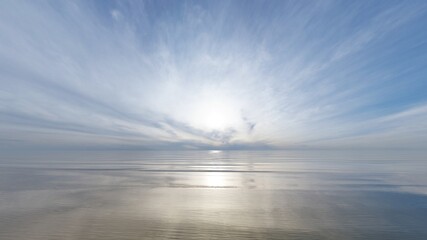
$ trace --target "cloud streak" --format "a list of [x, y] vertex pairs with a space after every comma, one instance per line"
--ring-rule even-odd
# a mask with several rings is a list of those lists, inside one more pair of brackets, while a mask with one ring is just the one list
[[427, 98], [423, 90], [427, 87], [426, 70], [427, 5], [423, 1], [366, 3], [362, 2], [328, 1], [317, 2], [273, 1], [264, 2], [192, 1], [175, 2], [91, 1], [58, 2], [52, 1], [2, 1], [0, 8], [0, 139], [4, 149], [39, 148], [194, 149], [333, 148], [396, 148], [425, 148], [427, 140], [426, 117]]

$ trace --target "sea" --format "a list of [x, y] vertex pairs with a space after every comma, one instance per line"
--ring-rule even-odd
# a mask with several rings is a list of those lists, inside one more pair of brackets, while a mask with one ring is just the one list
[[178, 151], [29, 151], [0, 153], [0, 240], [63, 240], [86, 239], [92, 240], [169, 239], [275, 239], [340, 240], [353, 239], [394, 240], [427, 239], [427, 156], [426, 152], [390, 150], [376, 151], [287, 150], [243, 151], [197, 150]]

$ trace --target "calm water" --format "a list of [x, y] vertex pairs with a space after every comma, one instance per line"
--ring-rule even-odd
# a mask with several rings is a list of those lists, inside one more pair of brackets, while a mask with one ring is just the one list
[[427, 239], [427, 155], [420, 153], [396, 152], [383, 153], [373, 152], [295, 152], [271, 151], [241, 152], [193, 151], [165, 152], [148, 151], [144, 152], [72, 152], [3, 154], [0, 161], [0, 240], [15, 239], [174, 239], [400, 239]]

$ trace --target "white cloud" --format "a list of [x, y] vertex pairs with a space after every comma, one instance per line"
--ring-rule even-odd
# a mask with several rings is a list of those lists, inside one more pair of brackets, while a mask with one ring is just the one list
[[122, 16], [121, 12], [115, 9], [111, 11], [111, 16], [112, 16], [114, 20], [119, 21], [122, 17]]
[[[281, 147], [310, 145], [314, 146], [338, 146], [331, 139], [361, 138], [351, 144], [358, 145], [363, 141], [373, 143], [378, 142], [372, 136], [381, 124], [387, 124], [388, 129], [412, 130], [411, 120], [423, 119], [425, 107], [404, 110], [387, 116], [383, 113], [360, 117], [361, 109], [368, 108], [380, 97], [400, 89], [377, 90], [377, 86], [390, 79], [390, 74], [383, 69], [369, 70], [364, 67], [369, 56], [346, 63], [346, 59], [381, 40], [389, 33], [421, 16], [426, 10], [410, 4], [402, 10], [397, 6], [388, 7], [374, 15], [367, 25], [359, 25], [344, 36], [337, 34], [337, 30], [345, 31], [358, 16], [345, 13], [335, 15], [338, 29], [330, 30], [328, 13], [334, 9], [334, 4], [301, 5], [293, 3], [281, 13], [266, 12], [261, 16], [252, 16], [232, 4], [226, 8], [219, 3], [213, 8], [198, 6], [168, 9], [140, 4], [133, 6], [120, 5], [106, 13], [121, 24], [105, 21], [97, 8], [83, 2], [63, 3], [31, 2], [3, 2], [0, 11], [0, 77], [3, 88], [0, 92], [0, 128], [4, 141], [14, 139], [13, 144], [35, 144], [40, 137], [44, 145], [76, 145], [126, 145], [146, 147], [158, 146], [192, 146], [196, 147], [240, 145], [263, 146], [270, 144]], [[382, 132], [383, 136], [399, 143], [399, 137]], [[408, 132], [408, 137], [424, 139], [423, 134], [413, 134]]]

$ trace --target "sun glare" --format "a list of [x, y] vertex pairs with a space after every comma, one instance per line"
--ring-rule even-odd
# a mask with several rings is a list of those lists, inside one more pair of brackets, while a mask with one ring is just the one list
[[231, 101], [225, 99], [215, 98], [204, 100], [195, 105], [196, 106], [193, 118], [195, 125], [205, 130], [224, 130], [233, 126], [238, 123], [239, 119], [239, 112], [235, 104]]
[[216, 172], [210, 172], [205, 175], [205, 184], [210, 187], [223, 187], [227, 185], [227, 181], [224, 175], [224, 173]]

